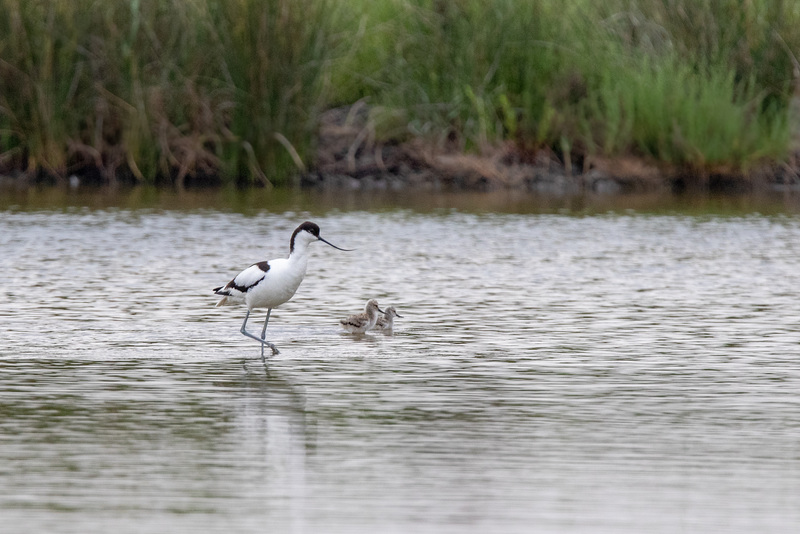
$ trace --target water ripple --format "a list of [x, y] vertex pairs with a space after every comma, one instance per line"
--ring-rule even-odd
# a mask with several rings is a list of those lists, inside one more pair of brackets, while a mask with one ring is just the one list
[[[8, 522], [27, 532], [251, 531], [370, 532], [529, 532], [532, 525], [545, 532], [792, 532], [800, 520], [800, 461], [796, 450], [800, 437], [800, 322], [800, 222], [792, 217], [586, 216], [352, 211], [314, 217], [328, 241], [358, 251], [347, 253], [314, 244], [308, 275], [295, 298], [272, 314], [270, 337], [283, 351], [265, 368], [253, 343], [238, 333], [243, 309], [215, 308], [211, 290], [254, 261], [286, 254], [291, 228], [309, 214], [80, 210], [3, 213], [0, 223], [0, 392], [0, 506]], [[337, 329], [338, 319], [361, 309], [370, 297], [401, 312], [394, 335], [348, 336]]]

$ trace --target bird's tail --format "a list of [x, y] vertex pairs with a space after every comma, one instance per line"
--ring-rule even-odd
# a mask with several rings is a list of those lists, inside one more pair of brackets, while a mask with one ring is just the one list
[[224, 290], [223, 285], [219, 287], [215, 288], [214, 287], [213, 292], [218, 295], [222, 295], [224, 297], [218, 301], [215, 307], [218, 307], [226, 305], [228, 300], [228, 296], [230, 296], [230, 291]]

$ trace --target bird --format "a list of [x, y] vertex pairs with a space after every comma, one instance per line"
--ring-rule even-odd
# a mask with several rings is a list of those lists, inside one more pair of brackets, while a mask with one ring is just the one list
[[385, 308], [383, 317], [379, 316], [373, 328], [373, 329], [377, 331], [390, 332], [393, 328], [393, 318], [398, 317], [403, 318], [396, 311], [393, 305]]
[[[303, 280], [306, 273], [310, 243], [321, 241], [339, 250], [352, 251], [334, 245], [321, 237], [319, 226], [313, 222], [307, 221], [299, 225], [292, 233], [289, 244], [289, 254], [287, 258], [281, 258], [258, 262], [243, 270], [225, 285], [213, 289], [214, 294], [222, 296], [216, 306], [243, 304], [247, 305], [247, 312], [240, 330], [242, 334], [262, 343], [262, 360], [264, 357], [264, 346], [270, 346], [274, 355], [279, 353], [275, 345], [265, 339], [267, 326], [272, 310], [291, 299]], [[267, 313], [260, 338], [246, 330], [246, 325], [251, 313], [254, 308], [267, 308]]]
[[363, 333], [374, 327], [378, 319], [378, 313], [385, 313], [379, 307], [377, 300], [372, 299], [367, 302], [365, 308], [365, 312], [347, 317], [349, 318], [340, 320], [340, 324], [347, 332], [354, 333]]

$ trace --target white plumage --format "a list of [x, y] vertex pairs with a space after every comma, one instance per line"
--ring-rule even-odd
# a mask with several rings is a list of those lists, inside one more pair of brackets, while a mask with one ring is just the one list
[[[309, 245], [315, 241], [321, 241], [340, 250], [344, 250], [321, 238], [319, 226], [309, 221], [303, 223], [294, 230], [290, 240], [290, 250], [288, 258], [281, 258], [256, 263], [243, 270], [227, 284], [213, 289], [214, 293], [223, 296], [216, 306], [247, 304], [247, 313], [241, 328], [241, 333], [262, 343], [262, 356], [264, 345], [270, 346], [274, 354], [278, 353], [277, 347], [265, 340], [266, 329], [272, 309], [290, 300], [303, 280], [307, 269]], [[267, 308], [267, 314], [260, 338], [245, 329], [251, 311], [256, 308]]]
[[262, 308], [274, 308], [290, 300], [297, 290], [305, 275], [308, 258], [306, 251], [308, 243], [299, 246], [296, 242], [296, 248], [289, 258], [280, 258], [254, 264], [241, 272], [224, 287], [215, 289], [215, 293], [225, 296], [216, 305], [218, 306], [246, 303], [249, 309]]

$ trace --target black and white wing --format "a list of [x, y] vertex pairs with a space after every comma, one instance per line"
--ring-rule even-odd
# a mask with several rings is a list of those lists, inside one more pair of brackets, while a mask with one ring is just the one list
[[214, 288], [214, 293], [224, 297], [216, 306], [220, 306], [228, 303], [232, 304], [243, 300], [246, 293], [256, 286], [263, 280], [270, 268], [268, 261], [264, 261], [252, 265], [240, 273], [224, 286]]

